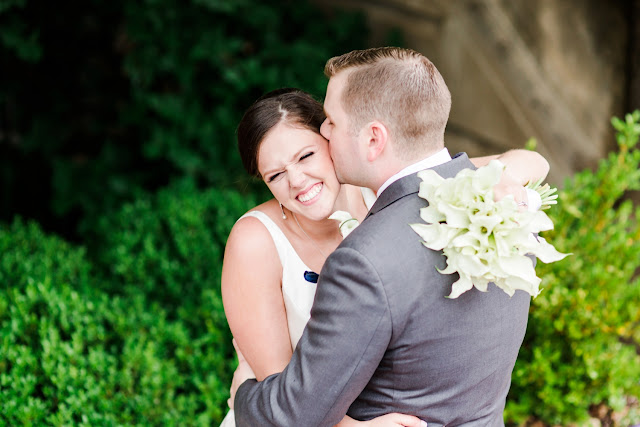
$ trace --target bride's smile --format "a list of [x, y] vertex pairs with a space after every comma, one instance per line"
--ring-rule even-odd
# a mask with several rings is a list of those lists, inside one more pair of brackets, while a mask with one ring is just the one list
[[313, 203], [322, 190], [324, 184], [318, 183], [313, 185], [310, 189], [299, 194], [296, 198], [304, 204], [308, 204]]

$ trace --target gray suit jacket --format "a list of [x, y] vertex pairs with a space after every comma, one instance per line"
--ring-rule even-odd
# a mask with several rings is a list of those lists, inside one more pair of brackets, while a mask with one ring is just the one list
[[[394, 183], [381, 194], [367, 217], [328, 258], [321, 273], [310, 320], [287, 368], [281, 373], [270, 376], [260, 383], [250, 379], [238, 389], [235, 401], [236, 422], [238, 426], [333, 426], [347, 413], [355, 419], [365, 420], [391, 412], [413, 414], [428, 422], [429, 426], [502, 426], [504, 406], [514, 364], [525, 333], [530, 299], [529, 294], [519, 291], [511, 298], [492, 284], [486, 294], [473, 289], [456, 299], [446, 298], [457, 275], [442, 275], [436, 269], [447, 265], [443, 254], [426, 248], [409, 224], [420, 223], [419, 210], [427, 202], [417, 196], [420, 179], [413, 174]], [[451, 177], [464, 168], [474, 168], [466, 154], [459, 154], [451, 161], [433, 169], [444, 177]]]

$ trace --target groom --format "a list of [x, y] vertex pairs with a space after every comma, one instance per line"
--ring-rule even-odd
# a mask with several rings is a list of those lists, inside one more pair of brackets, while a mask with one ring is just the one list
[[252, 379], [241, 384], [234, 401], [237, 426], [333, 426], [346, 414], [361, 421], [392, 412], [412, 414], [428, 422], [428, 426], [502, 426], [504, 406], [516, 357], [525, 333], [530, 297], [519, 291], [511, 298], [493, 286], [485, 294], [474, 289], [455, 299], [446, 298], [457, 275], [441, 275], [436, 268], [445, 268], [444, 254], [425, 248], [409, 224], [422, 222], [418, 210], [427, 203], [418, 196], [419, 182], [415, 172], [431, 167], [443, 177], [452, 177], [463, 168], [474, 168], [464, 153], [451, 158], [444, 146], [444, 132], [451, 105], [451, 96], [438, 70], [426, 57], [410, 49], [380, 48], [351, 52], [329, 60], [324, 70], [329, 79], [324, 107], [327, 117], [320, 130], [328, 141], [339, 181], [373, 189], [379, 196], [366, 218], [328, 258], [321, 273], [309, 323], [287, 368], [259, 383]]

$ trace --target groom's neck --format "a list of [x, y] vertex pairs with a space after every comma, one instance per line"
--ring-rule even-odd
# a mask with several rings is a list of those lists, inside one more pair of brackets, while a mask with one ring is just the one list
[[444, 145], [435, 150], [422, 153], [423, 154], [417, 154], [409, 158], [394, 158], [384, 164], [378, 165], [373, 165], [373, 170], [379, 172], [372, 181], [372, 186], [367, 186], [379, 195], [378, 192], [381, 187], [395, 176], [399, 174], [404, 170], [412, 166], [422, 162], [437, 154], [444, 149]]

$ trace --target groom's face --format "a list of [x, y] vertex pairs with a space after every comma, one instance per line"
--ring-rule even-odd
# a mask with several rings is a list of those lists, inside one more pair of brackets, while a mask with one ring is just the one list
[[321, 133], [329, 142], [329, 147], [338, 179], [342, 183], [361, 185], [358, 179], [358, 165], [360, 164], [361, 154], [359, 150], [358, 138], [351, 132], [349, 118], [342, 106], [341, 97], [348, 73], [344, 71], [330, 78], [327, 89], [324, 105], [325, 113], [327, 117], [320, 129]]

